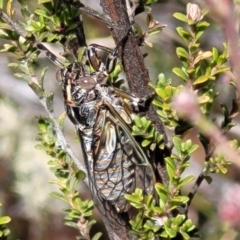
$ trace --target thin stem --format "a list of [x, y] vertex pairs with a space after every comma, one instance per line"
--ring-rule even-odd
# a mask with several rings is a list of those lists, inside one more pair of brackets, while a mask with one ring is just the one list
[[108, 17], [106, 17], [106, 15], [100, 13], [87, 6], [85, 6], [80, 8], [83, 13], [90, 15], [105, 23], [108, 27], [112, 28], [116, 27], [115, 23]]
[[[89, 181], [88, 180], [86, 169], [82, 163], [81, 163], [72, 150], [67, 142], [63, 133], [60, 125], [52, 109], [49, 108], [47, 102], [47, 98], [41, 95], [36, 94], [38, 97], [40, 102], [43, 106], [49, 117], [52, 121], [53, 123], [53, 127], [56, 133], [57, 142], [64, 151], [66, 151], [69, 156], [75, 164], [77, 168], [85, 173], [86, 177], [84, 181], [88, 186]], [[38, 82], [39, 82], [36, 76], [36, 75], [31, 74], [27, 65], [27, 63], [25, 66], [28, 71], [27, 73], [30, 79], [29, 85], [31, 86], [31, 84], [35, 84], [39, 85]]]

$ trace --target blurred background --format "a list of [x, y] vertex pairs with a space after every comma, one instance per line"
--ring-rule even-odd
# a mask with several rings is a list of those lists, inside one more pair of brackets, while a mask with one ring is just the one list
[[[0, 80], [0, 201], [3, 205], [1, 215], [9, 215], [12, 220], [9, 226], [12, 233], [8, 240], [20, 239], [25, 240], [67, 240], [74, 239], [78, 232], [73, 229], [64, 226], [64, 214], [62, 210], [66, 207], [63, 202], [50, 197], [49, 192], [59, 190], [47, 181], [54, 178], [48, 167], [47, 162], [51, 159], [44, 152], [35, 149], [37, 132], [37, 124], [36, 115], [46, 115], [36, 96], [28, 86], [26, 81], [13, 77], [15, 70], [7, 66], [9, 62], [14, 62], [14, 55], [0, 53], [0, 67], [1, 71]], [[235, 202], [240, 202], [240, 170], [232, 164], [227, 175], [213, 175], [214, 182], [210, 185], [203, 183], [190, 208], [189, 216], [199, 228], [203, 239], [229, 239], [224, 235], [230, 236], [224, 217], [230, 214], [230, 218], [234, 219], [236, 229], [240, 229], [240, 206]], [[172, 1], [164, 0], [152, 5], [154, 19], [167, 26], [161, 33], [149, 38], [153, 45], [152, 49], [146, 46], [142, 48], [142, 53], [149, 53], [145, 59], [152, 81], [156, 81], [158, 74], [163, 73], [168, 77], [172, 78], [175, 86], [180, 82], [172, 72], [172, 68], [182, 66], [175, 52], [176, 47], [184, 45], [175, 29], [183, 24], [172, 17], [174, 12], [185, 13], [188, 1], [180, 0]], [[102, 23], [84, 14], [85, 30], [87, 42], [114, 47], [114, 43], [110, 37], [108, 28]], [[56, 67], [43, 56], [39, 61], [38, 72], [45, 66], [49, 66], [45, 81], [45, 89], [55, 92], [55, 114], [59, 116], [64, 111], [61, 90], [55, 79]], [[210, 13], [205, 18], [211, 25], [200, 40], [202, 49], [211, 51], [213, 46], [222, 51], [222, 43], [224, 39], [221, 28], [216, 21], [214, 14]], [[217, 89], [220, 93], [213, 114], [216, 118], [216, 122], [220, 122], [218, 118], [220, 111], [219, 103], [229, 104], [232, 92], [228, 84], [229, 76], [221, 76], [218, 80]], [[190, 173], [197, 176], [202, 170], [205, 156], [203, 151], [200, 147], [191, 160], [191, 166], [186, 174]], [[81, 153], [78, 144], [74, 141], [75, 137], [74, 127], [67, 120], [64, 134], [77, 155]], [[85, 3], [96, 10], [101, 11], [97, 0], [89, 0]], [[140, 14], [135, 20], [146, 29], [145, 22], [146, 14]], [[27, 0], [31, 11], [38, 7], [37, 0]], [[90, 197], [86, 188], [83, 183], [79, 188], [84, 197]], [[195, 143], [199, 143], [195, 131], [191, 131], [186, 138], [191, 137]], [[239, 138], [239, 127], [235, 127], [230, 133]], [[205, 9], [204, 1], [191, 1], [198, 4]], [[103, 229], [103, 225], [100, 223], [94, 228], [99, 231]], [[15, 9], [19, 9], [19, 4], [13, 0]], [[15, 18], [21, 18], [18, 11]], [[186, 195], [191, 186], [184, 191]], [[239, 6], [236, 0], [235, 6]], [[232, 199], [236, 199], [232, 205]], [[0, 41], [0, 45], [5, 43]]]

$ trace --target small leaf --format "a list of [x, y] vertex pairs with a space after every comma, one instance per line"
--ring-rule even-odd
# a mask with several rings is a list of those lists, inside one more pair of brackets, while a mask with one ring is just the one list
[[39, 98], [43, 98], [44, 94], [44, 90], [37, 84], [34, 82], [31, 81], [30, 80], [29, 85], [31, 88]]
[[0, 217], [0, 225], [6, 224], [10, 222], [11, 220], [11, 218], [7, 216], [4, 216]]
[[221, 55], [220, 55], [217, 61], [217, 66], [220, 66], [224, 64], [227, 60], [225, 56]]
[[217, 48], [213, 47], [212, 49], [212, 53], [214, 62], [217, 62], [218, 56], [218, 52]]
[[183, 236], [183, 239], [185, 240], [189, 240], [190, 238], [190, 237], [186, 232], [180, 231], [182, 236]]
[[44, 78], [46, 73], [48, 69], [48, 67], [44, 67], [41, 72], [41, 74], [39, 80], [39, 84], [43, 90], [43, 88]]
[[151, 142], [151, 140], [145, 139], [146, 140], [142, 141], [141, 145], [143, 146], [141, 147], [147, 147]]
[[52, 92], [50, 93], [49, 94], [46, 99], [46, 101], [47, 109], [51, 112], [53, 112], [53, 103], [54, 93]]
[[33, 12], [38, 15], [43, 16], [48, 19], [51, 20], [52, 20], [52, 18], [46, 10], [42, 9], [37, 9]]
[[200, 145], [195, 145], [197, 144], [193, 145], [188, 149], [188, 154], [190, 154], [197, 150], [199, 146]]
[[184, 48], [180, 47], [179, 46], [176, 50], [176, 52], [178, 56], [178, 57], [182, 57], [186, 59], [190, 58], [189, 57], [189, 54], [188, 53]]
[[194, 64], [197, 64], [198, 62], [203, 60], [212, 56], [212, 52], [211, 51], [208, 51], [204, 52], [202, 54], [198, 55], [194, 61]]
[[187, 31], [181, 27], [180, 27], [176, 28], [176, 29], [181, 38], [188, 44], [189, 44], [189, 39], [190, 41], [191, 36], [190, 32]]
[[200, 21], [202, 22], [198, 22], [196, 26], [198, 29], [205, 29], [209, 26], [211, 25], [209, 23], [205, 21]]
[[52, 192], [49, 194], [53, 197], [57, 198], [61, 200], [63, 200], [63, 201], [68, 203], [69, 202], [68, 198], [64, 195], [60, 193], [56, 192]]
[[193, 176], [187, 176], [186, 178], [182, 179], [178, 185], [177, 184], [177, 189], [181, 189], [182, 187], [195, 179], [195, 177]]
[[185, 73], [182, 69], [178, 68], [173, 68], [173, 70], [172, 71], [178, 76], [186, 81], [188, 80], [188, 74], [187, 76], [186, 71]]
[[99, 238], [103, 235], [101, 234], [103, 233], [100, 232], [96, 233], [92, 239], [92, 240], [96, 240], [101, 239]]
[[[155, 90], [157, 94], [160, 98], [165, 99], [166, 97], [166, 93], [164, 88], [156, 88]], [[160, 104], [162, 104], [161, 102]], [[157, 103], [157, 100], [156, 101]]]
[[214, 75], [225, 72], [230, 71], [230, 68], [228, 67], [219, 67], [219, 69], [218, 67], [216, 71], [214, 71], [213, 75]]
[[173, 159], [169, 157], [166, 157], [165, 159], [167, 166], [166, 165], [167, 169], [168, 175], [170, 179], [170, 181], [171, 181], [175, 173], [176, 169], [176, 165]]
[[15, 12], [14, 8], [13, 10], [12, 7], [13, 0], [8, 0], [6, 6], [6, 12], [9, 17], [12, 18]]
[[27, 81], [30, 81], [30, 77], [28, 75], [21, 73], [17, 73], [13, 75], [16, 76], [18, 78], [23, 79]]
[[209, 175], [205, 175], [207, 176], [204, 176], [204, 178], [210, 186], [211, 182], [212, 184], [212, 179]]
[[186, 23], [188, 22], [186, 15], [181, 13], [174, 13], [173, 16], [177, 19], [183, 22], [187, 22]]
[[197, 32], [195, 36], [195, 41], [196, 41], [201, 37], [204, 32], [205, 31], [197, 31]]
[[178, 136], [174, 136], [176, 137], [173, 137], [173, 142], [174, 146], [176, 149], [178, 153], [180, 153], [182, 148], [181, 145], [181, 140]]
[[207, 81], [208, 81], [209, 77], [208, 75], [203, 75], [201, 76], [194, 81], [193, 84], [194, 85], [202, 84], [203, 83]]
[[167, 187], [166, 188], [163, 184], [159, 183], [156, 183], [155, 186], [156, 191], [158, 194], [162, 202], [163, 201], [165, 204], [168, 198], [169, 191]]
[[177, 233], [176, 230], [175, 230], [171, 227], [170, 227], [166, 224], [165, 223], [167, 222], [164, 222], [164, 228], [170, 238], [172, 238], [176, 237]]
[[175, 209], [176, 207], [188, 202], [189, 200], [190, 199], [186, 196], [174, 196], [176, 197], [172, 197], [174, 198], [170, 201], [173, 206], [172, 209]]

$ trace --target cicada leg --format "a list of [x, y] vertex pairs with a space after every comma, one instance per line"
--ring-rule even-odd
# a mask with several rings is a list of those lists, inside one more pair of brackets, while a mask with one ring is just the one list
[[155, 95], [155, 93], [153, 93], [143, 98], [139, 98], [132, 95], [119, 89], [115, 88], [114, 90], [117, 95], [124, 99], [126, 99], [130, 101], [128, 104], [131, 110], [136, 113], [143, 112], [147, 111]]
[[[94, 70], [98, 72], [102, 72], [106, 71], [107, 75], [108, 74], [112, 73], [115, 68], [117, 60], [118, 57], [117, 57], [119, 49], [123, 44], [123, 43], [126, 39], [132, 26], [131, 24], [131, 26], [127, 32], [118, 43], [114, 49], [109, 48], [101, 45], [95, 44], [90, 44], [88, 49], [86, 50], [86, 54], [90, 63]], [[96, 49], [99, 49], [105, 52], [109, 53], [105, 64], [103, 63], [102, 62], [100, 58], [98, 57]]]

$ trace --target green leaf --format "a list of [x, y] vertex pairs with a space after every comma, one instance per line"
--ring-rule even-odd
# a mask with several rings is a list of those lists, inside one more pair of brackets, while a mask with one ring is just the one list
[[38, 4], [42, 4], [50, 2], [52, 2], [52, 0], [38, 0]]
[[[156, 88], [155, 90], [158, 96], [162, 98], [163, 99], [165, 99], [166, 95], [165, 89], [163, 88]], [[163, 104], [161, 102], [158, 103]], [[157, 103], [157, 100], [156, 101]]]
[[204, 176], [204, 178], [210, 186], [211, 182], [212, 184], [212, 179], [209, 175], [205, 175], [207, 176]]
[[143, 140], [141, 144], [143, 146], [141, 147], [146, 147], [153, 141], [146, 139], [144, 140]]
[[218, 56], [218, 52], [217, 48], [213, 47], [212, 49], [212, 53], [214, 62], [217, 62]]
[[181, 153], [182, 146], [181, 145], [181, 139], [177, 136], [173, 137], [173, 141], [172, 139], [175, 149], [176, 147], [176, 151], [179, 153]]
[[191, 44], [190, 48], [190, 52], [195, 53], [198, 49], [200, 45], [199, 43], [193, 43], [195, 44]]
[[171, 227], [170, 227], [166, 224], [165, 223], [167, 222], [164, 222], [164, 228], [170, 238], [172, 238], [176, 237], [177, 233], [176, 230], [175, 230]]
[[193, 84], [194, 85], [202, 84], [203, 83], [207, 81], [208, 81], [209, 77], [209, 75], [203, 75], [201, 76], [194, 81]]
[[76, 229], [79, 230], [79, 228], [78, 224], [75, 223], [71, 221], [68, 221], [64, 223], [65, 225]]
[[179, 58], [183, 58], [187, 60], [188, 60], [189, 56], [188, 52], [183, 48], [182, 47], [178, 47], [176, 50], [177, 55]]
[[198, 55], [194, 61], [194, 65], [198, 63], [198, 62], [203, 60], [212, 56], [212, 52], [211, 51], [207, 51], [205, 52], [204, 52]]
[[205, 21], [203, 21], [199, 22], [196, 26], [196, 30], [195, 41], [199, 41], [198, 40], [205, 31], [208, 26], [210, 25], [209, 23]]
[[29, 25], [25, 27], [26, 30], [30, 32], [34, 32], [35, 31], [35, 27], [31, 26], [33, 25]]
[[145, 4], [148, 5], [149, 5], [153, 4], [157, 2], [157, 0], [145, 0]]
[[220, 66], [224, 64], [227, 60], [225, 56], [221, 55], [220, 55], [217, 61], [217, 66]]
[[187, 31], [181, 27], [180, 27], [176, 28], [176, 29], [181, 38], [188, 44], [189, 44], [189, 39], [190, 41], [191, 36], [190, 32]]
[[176, 196], [172, 198], [170, 202], [173, 206], [174, 207], [170, 209], [173, 209], [183, 204], [188, 202], [189, 200], [190, 199], [186, 196]]
[[64, 195], [60, 193], [56, 192], [51, 192], [50, 194], [51, 196], [59, 199], [63, 201], [68, 203], [69, 202], [68, 198]]
[[18, 50], [17, 49], [14, 45], [10, 44], [6, 44], [2, 45], [4, 46], [3, 50], [2, 48], [0, 52], [7, 52], [5, 51], [14, 53]]
[[180, 215], [180, 214], [175, 217], [177, 218], [173, 218], [172, 221], [174, 224], [180, 226], [184, 220], [185, 219], [185, 215]]
[[165, 203], [167, 202], [169, 192], [168, 188], [164, 186], [164, 185], [160, 183], [156, 183], [155, 186], [156, 191], [158, 194], [161, 200]]
[[134, 122], [139, 129], [141, 129], [143, 126], [142, 122], [140, 117], [136, 116], [134, 119]]
[[48, 110], [51, 112], [53, 112], [53, 103], [54, 93], [52, 92], [49, 94], [48, 95], [46, 99], [46, 102]]
[[49, 34], [47, 38], [47, 42], [52, 42], [53, 40], [57, 39], [58, 35], [56, 34]]
[[177, 186], [177, 189], [181, 189], [182, 187], [195, 179], [195, 176], [188, 176], [186, 177], [179, 182]]
[[178, 76], [186, 81], [188, 80], [188, 76], [186, 72], [185, 72], [180, 68], [173, 68], [173, 70], [172, 71]]
[[166, 165], [167, 169], [168, 175], [170, 179], [170, 182], [174, 176], [176, 169], [176, 165], [173, 159], [169, 157], [166, 157], [165, 159], [167, 166]]
[[204, 32], [205, 31], [198, 31], [195, 36], [195, 41], [196, 41], [201, 37]]
[[188, 154], [190, 154], [194, 152], [194, 151], [198, 149], [199, 145], [195, 145], [197, 144], [193, 145], [188, 149]]
[[45, 133], [47, 130], [48, 125], [44, 119], [40, 118], [38, 121], [38, 126], [39, 130], [43, 133]]
[[30, 80], [29, 85], [31, 88], [39, 98], [43, 98], [44, 94], [44, 90], [37, 84], [34, 82], [31, 81]]
[[190, 237], [186, 232], [180, 231], [182, 236], [183, 236], [183, 239], [185, 240], [189, 240], [190, 238]]
[[39, 84], [42, 89], [43, 89], [44, 78], [46, 73], [48, 69], [48, 67], [44, 67], [41, 72], [41, 74], [39, 80]]
[[187, 22], [186, 23], [188, 22], [186, 15], [181, 13], [174, 13], [173, 16], [177, 19], [183, 22]]
[[161, 226], [156, 225], [152, 220], [147, 220], [145, 224], [144, 223], [144, 228], [149, 229], [155, 233], [155, 232], [159, 231], [160, 227]]
[[211, 25], [209, 23], [205, 21], [200, 21], [202, 22], [198, 22], [196, 26], [198, 30], [199, 29], [205, 29], [209, 26]]
[[92, 240], [96, 240], [101, 239], [99, 238], [103, 235], [101, 234], [103, 233], [100, 232], [96, 233], [92, 239]]
[[195, 227], [191, 219], [189, 219], [184, 222], [184, 227], [188, 228], [187, 229], [187, 231], [193, 231], [191, 230], [195, 229]]
[[52, 20], [52, 18], [49, 14], [49, 12], [43, 9], [37, 9], [33, 12], [38, 15], [43, 16], [48, 19], [51, 20]]
[[14, 74], [15, 77], [26, 80], [26, 81], [30, 81], [30, 79], [29, 75], [28, 75], [21, 73], [18, 73]]
[[157, 34], [161, 32], [165, 26], [155, 26], [155, 27], [148, 31], [148, 36], [151, 36]]
[[4, 216], [0, 217], [0, 225], [6, 224], [10, 222], [11, 220], [12, 219], [8, 216]]
[[216, 71], [214, 71], [213, 75], [217, 75], [217, 74], [225, 72], [230, 71], [230, 68], [228, 67], [219, 67], [219, 69], [218, 67]]

